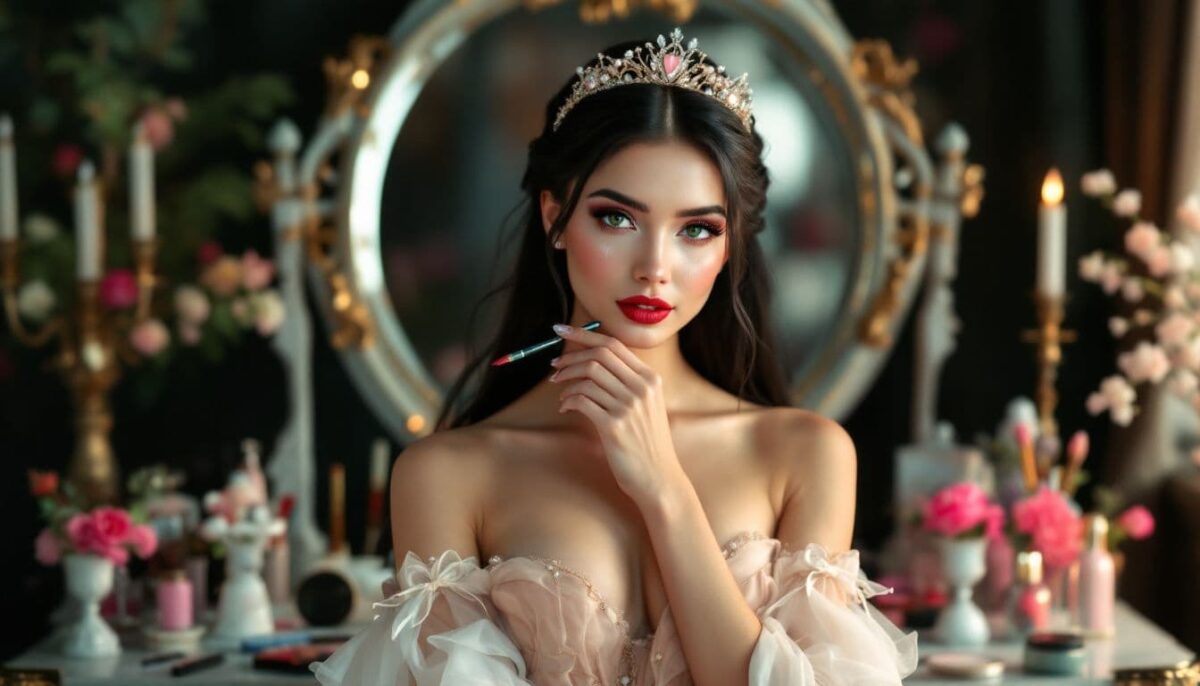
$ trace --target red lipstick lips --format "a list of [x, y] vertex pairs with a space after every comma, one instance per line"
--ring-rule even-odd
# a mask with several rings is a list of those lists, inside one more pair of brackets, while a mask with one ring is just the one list
[[660, 322], [668, 316], [673, 308], [666, 302], [659, 298], [637, 295], [617, 301], [623, 314], [629, 319], [640, 324], [654, 324]]

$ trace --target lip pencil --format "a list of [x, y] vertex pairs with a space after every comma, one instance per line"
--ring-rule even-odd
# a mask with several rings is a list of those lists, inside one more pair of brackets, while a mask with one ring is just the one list
[[[502, 366], [517, 361], [551, 346], [563, 340], [560, 336], [555, 337], [533, 345], [505, 355], [491, 362], [491, 366]], [[601, 322], [597, 320], [585, 324], [580, 328], [590, 331], [594, 331], [599, 328]]]

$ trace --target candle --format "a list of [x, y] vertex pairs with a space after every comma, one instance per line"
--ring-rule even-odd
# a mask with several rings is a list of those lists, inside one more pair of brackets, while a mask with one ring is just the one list
[[75, 209], [77, 277], [80, 281], [96, 281], [100, 279], [103, 260], [103, 237], [100, 202], [94, 175], [94, 167], [90, 161], [85, 160], [78, 169], [75, 193]]
[[5, 114], [0, 117], [0, 240], [15, 240], [17, 236], [18, 211], [17, 204], [15, 154], [12, 137], [14, 132], [11, 118]]
[[193, 595], [192, 586], [185, 572], [181, 570], [177, 570], [162, 578], [158, 582], [156, 590], [157, 620], [158, 628], [164, 631], [177, 631], [191, 628], [194, 620]]
[[146, 137], [140, 123], [134, 126], [133, 140], [129, 151], [130, 179], [130, 223], [132, 239], [136, 241], [145, 241], [153, 238], [155, 231], [154, 181], [153, 150]]
[[1051, 169], [1047, 174], [1042, 186], [1042, 201], [1039, 208], [1037, 281], [1037, 290], [1040, 295], [1057, 298], [1064, 294], [1066, 256], [1066, 208], [1062, 203], [1064, 191], [1062, 178], [1056, 169]]

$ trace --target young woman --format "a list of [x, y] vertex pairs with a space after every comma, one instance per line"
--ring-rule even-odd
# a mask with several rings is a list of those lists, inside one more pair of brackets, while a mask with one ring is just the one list
[[[745, 76], [733, 80], [677, 31], [654, 42], [616, 45], [589, 62], [548, 104], [543, 134], [532, 142], [522, 186], [531, 205], [498, 338], [451, 389], [435, 433], [409, 446], [396, 461], [392, 477], [393, 544], [400, 568], [374, 623], [314, 671], [322, 682], [336, 684], [721, 685], [896, 684], [916, 667], [916, 635], [901, 633], [866, 601], [883, 590], [862, 576], [851, 543], [855, 505], [856, 456], [852, 442], [839, 424], [789, 405], [784, 376], [771, 347], [767, 265], [757, 241], [768, 182]], [[499, 366], [483, 363], [557, 334], [566, 342], [560, 353]], [[484, 371], [465, 408], [456, 408], [466, 378]]]

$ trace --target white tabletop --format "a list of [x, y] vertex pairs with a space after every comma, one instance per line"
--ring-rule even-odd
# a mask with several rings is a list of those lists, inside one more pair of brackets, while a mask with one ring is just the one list
[[[929, 674], [923, 659], [931, 654], [950, 652], [968, 652], [1001, 659], [1005, 664], [1003, 683], [1046, 686], [1073, 686], [1111, 683], [1112, 669], [1170, 665], [1194, 659], [1194, 655], [1170, 636], [1124, 603], [1118, 602], [1116, 610], [1117, 635], [1114, 639], [1092, 640], [1087, 643], [1089, 668], [1083, 678], [1035, 676], [1021, 673], [1022, 643], [1015, 641], [997, 641], [981, 648], [967, 649], [941, 646], [922, 635], [919, 640], [922, 663], [915, 674], [904, 682], [909, 686], [981, 683], [977, 681], [951, 679]], [[139, 661], [151, 653], [138, 649], [126, 649], [120, 657], [87, 660], [66, 658], [54, 652], [53, 639], [48, 639], [33, 649], [7, 664], [11, 668], [49, 668], [61, 670], [64, 684], [70, 686], [111, 686], [116, 684], [214, 686], [273, 684], [313, 684], [314, 680], [310, 674], [291, 675], [253, 669], [251, 654], [228, 653], [224, 664], [176, 679], [168, 673], [170, 663], [143, 668]], [[343, 627], [329, 632], [347, 633]]]

